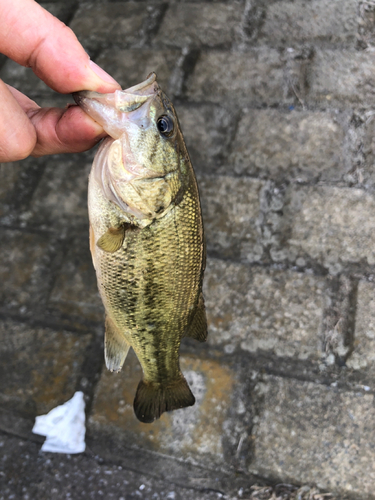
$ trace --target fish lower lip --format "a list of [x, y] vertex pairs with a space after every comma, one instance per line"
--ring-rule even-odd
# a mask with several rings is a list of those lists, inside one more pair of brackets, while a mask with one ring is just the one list
[[82, 90], [83, 91], [79, 91], [72, 93], [72, 96], [76, 103], [80, 105], [81, 104], [87, 99], [89, 101], [93, 100], [96, 101], [100, 102], [105, 101], [110, 101], [112, 96], [112, 101], [114, 98], [114, 94], [110, 93], [108, 94], [104, 94], [98, 93], [94, 91]]
[[77, 105], [81, 105], [79, 104], [81, 103], [83, 99], [82, 92], [74, 92], [72, 95], [73, 98]]

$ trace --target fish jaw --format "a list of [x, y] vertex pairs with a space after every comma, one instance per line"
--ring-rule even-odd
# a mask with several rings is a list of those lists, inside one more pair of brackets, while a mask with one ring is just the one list
[[[116, 205], [124, 212], [137, 219], [137, 225], [145, 226], [145, 222], [163, 216], [175, 200], [178, 193], [182, 194], [188, 156], [173, 105], [159, 87], [156, 81], [156, 75], [153, 73], [143, 82], [124, 91], [116, 91], [110, 94], [100, 94], [90, 91], [84, 91], [74, 94], [74, 98], [81, 108], [105, 128], [110, 137], [104, 141], [95, 158], [93, 169], [96, 180], [100, 184], [107, 199]], [[159, 125], [162, 122], [172, 128], [164, 129]]]
[[[130, 203], [121, 195], [123, 185], [125, 189], [127, 184], [135, 179], [140, 175], [146, 176], [151, 174], [138, 166], [131, 164], [131, 157], [125, 163], [120, 141], [108, 137], [102, 142], [94, 159], [90, 177], [90, 182], [95, 182], [106, 200], [118, 207], [125, 217], [131, 217], [126, 221], [135, 223], [136, 218], [142, 226], [141, 221], [146, 218], [145, 214]], [[126, 168], [133, 168], [139, 172], [136, 174]], [[94, 203], [89, 196], [89, 208]]]
[[150, 126], [150, 105], [157, 94], [159, 89], [154, 72], [144, 82], [125, 90], [116, 90], [114, 93], [102, 94], [92, 91], [82, 91], [73, 93], [73, 97], [76, 103], [92, 118], [104, 128], [104, 129], [114, 140], [119, 138], [134, 125], [146, 129]]

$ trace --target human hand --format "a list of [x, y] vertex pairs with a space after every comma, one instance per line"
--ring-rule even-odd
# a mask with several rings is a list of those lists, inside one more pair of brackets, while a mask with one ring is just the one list
[[[72, 31], [33, 0], [0, 0], [0, 52], [22, 65], [32, 68], [35, 74], [54, 90], [61, 93], [70, 93], [81, 90], [92, 90], [104, 93], [113, 92], [121, 86], [90, 59]], [[106, 135], [101, 126], [95, 122], [77, 106], [73, 105], [66, 109], [54, 108], [42, 108], [22, 93], [0, 80], [0, 162], [17, 161], [30, 155], [37, 156], [60, 153], [85, 151], [93, 146]]]

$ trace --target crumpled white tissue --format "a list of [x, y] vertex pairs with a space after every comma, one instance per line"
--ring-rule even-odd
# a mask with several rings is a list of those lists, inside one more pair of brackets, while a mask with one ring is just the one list
[[46, 439], [42, 446], [41, 450], [47, 452], [71, 454], [82, 453], [85, 449], [85, 405], [83, 392], [79, 391], [74, 394], [72, 399], [61, 405], [51, 410], [48, 414], [37, 417], [32, 432], [41, 435], [46, 436]]

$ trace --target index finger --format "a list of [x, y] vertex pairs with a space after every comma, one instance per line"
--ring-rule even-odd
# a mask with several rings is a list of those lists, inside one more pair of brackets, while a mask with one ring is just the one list
[[84, 89], [102, 92], [112, 92], [120, 88], [119, 84], [97, 66], [93, 64], [72, 30], [39, 5], [33, 0], [0, 0], [0, 51], [23, 66], [31, 67], [36, 75], [55, 91], [62, 93], [69, 93]]

